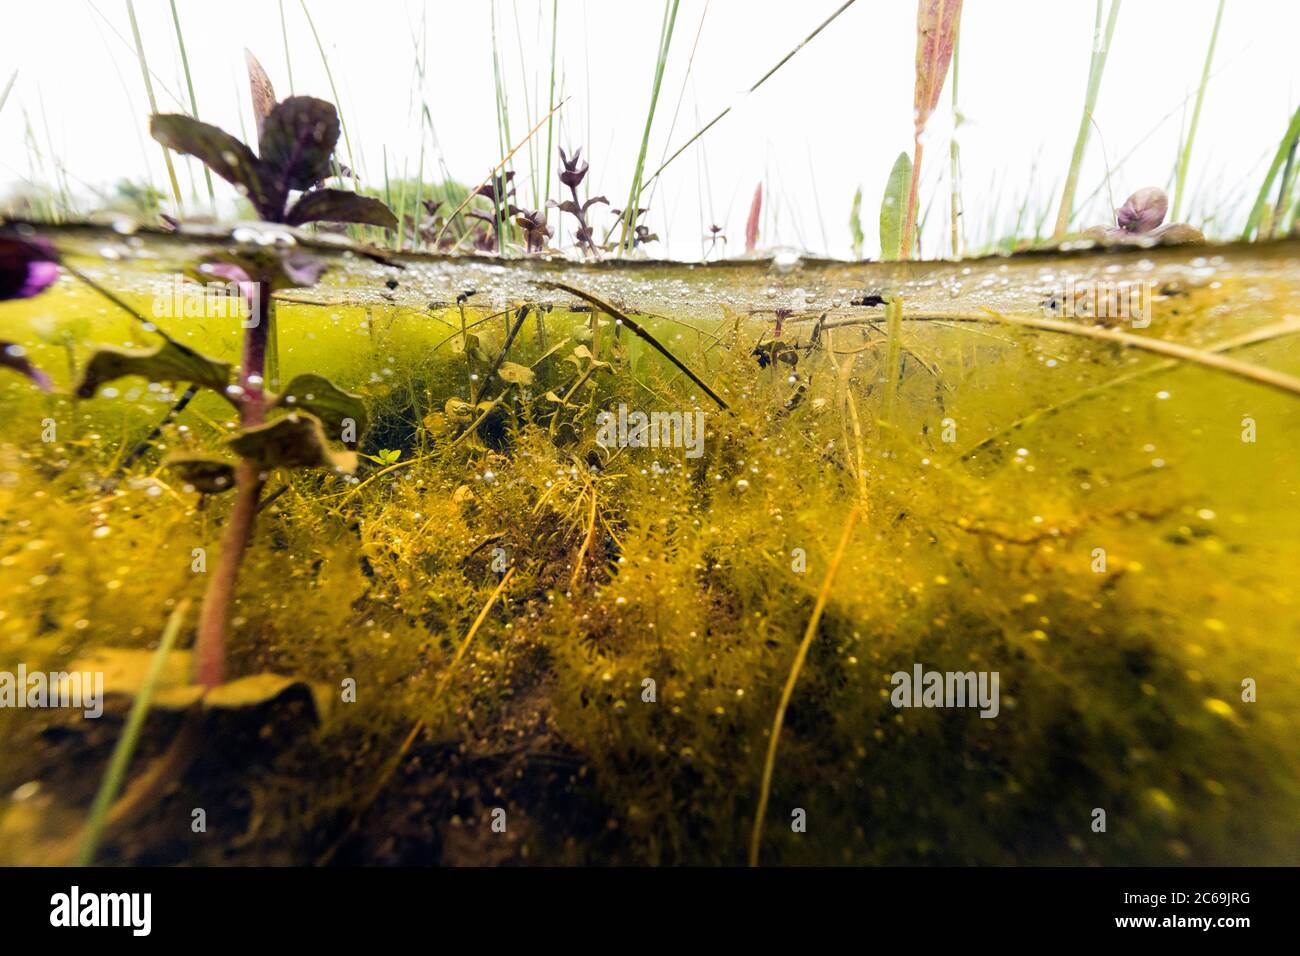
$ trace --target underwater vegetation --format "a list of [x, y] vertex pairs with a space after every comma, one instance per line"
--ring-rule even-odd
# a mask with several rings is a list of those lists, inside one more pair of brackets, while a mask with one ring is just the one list
[[[590, 145], [552, 142], [556, 79], [518, 139], [498, 95], [499, 150], [481, 182], [359, 181], [345, 122], [334, 102], [297, 93], [281, 99], [255, 56], [245, 58], [256, 126], [242, 139], [189, 113], [150, 112], [151, 146], [238, 191], [243, 222], [221, 226], [128, 182], [108, 224], [16, 213], [0, 224], [0, 864], [844, 864], [1294, 864], [1300, 862], [1300, 591], [1300, 429], [1300, 239], [1290, 237], [1297, 122], [1268, 177], [1246, 242], [1215, 244], [1179, 214], [1195, 119], [1177, 159], [1173, 203], [1159, 185], [1135, 190], [1107, 223], [1079, 230], [1075, 191], [1107, 45], [1093, 49], [1080, 131], [1055, 228], [1010, 236], [1007, 256], [919, 261], [926, 127], [957, 65], [961, 2], [918, 2], [912, 153], [899, 152], [880, 203], [880, 262], [763, 254], [764, 183], [751, 193], [741, 258], [704, 264], [655, 261], [654, 178], [727, 114], [724, 110], [656, 168], [646, 160], [679, 5], [667, 0], [643, 137], [626, 193], [590, 196]], [[844, 3], [749, 89], [757, 88], [850, 5]], [[1097, 5], [1098, 41], [1112, 36], [1121, 4]], [[703, 258], [726, 252], [724, 226], [709, 223]], [[860, 259], [863, 190], [849, 213]]]

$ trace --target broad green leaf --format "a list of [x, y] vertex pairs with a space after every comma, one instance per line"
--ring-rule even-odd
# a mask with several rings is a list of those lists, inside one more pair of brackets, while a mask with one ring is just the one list
[[299, 225], [310, 222], [321, 221], [366, 224], [391, 229], [397, 229], [397, 221], [395, 216], [384, 203], [377, 199], [345, 190], [320, 188], [304, 193], [290, 210], [284, 221], [290, 225]]
[[900, 258], [903, 227], [912, 176], [912, 163], [907, 154], [902, 151], [893, 165], [880, 208], [880, 236], [882, 260], [896, 260]]
[[284, 467], [289, 468], [329, 468], [348, 473], [355, 470], [358, 456], [353, 452], [334, 452], [329, 447], [319, 420], [307, 413], [294, 412], [272, 422], [244, 430], [228, 443], [229, 447], [242, 457], [254, 461], [264, 468]]
[[195, 156], [220, 177], [242, 189], [264, 219], [276, 221], [282, 214], [288, 191], [278, 183], [272, 171], [244, 143], [217, 127], [194, 119], [184, 114], [153, 114], [150, 123], [150, 134], [162, 144], [180, 153]]
[[140, 375], [153, 382], [186, 382], [211, 389], [224, 396], [230, 380], [231, 365], [204, 356], [169, 340], [152, 349], [130, 350], [113, 347], [103, 347], [93, 355], [87, 365], [76, 393], [79, 398], [91, 398], [103, 384], [128, 375]]
[[176, 456], [168, 457], [164, 466], [175, 472], [183, 483], [204, 494], [216, 494], [232, 490], [235, 486], [235, 469], [232, 463], [216, 458], [200, 456]]
[[506, 382], [524, 385], [532, 384], [535, 378], [533, 371], [528, 367], [508, 361], [503, 363], [497, 371], [497, 375]]
[[269, 166], [285, 190], [305, 190], [330, 175], [330, 161], [340, 134], [340, 124], [336, 108], [326, 101], [308, 96], [292, 96], [277, 104], [266, 117], [261, 131], [260, 152], [262, 161]]
[[358, 439], [368, 428], [368, 415], [366, 407], [360, 396], [344, 391], [324, 377], [313, 373], [305, 373], [292, 379], [274, 402], [277, 407], [302, 409], [317, 417], [328, 435], [337, 437], [341, 434], [346, 421], [351, 420], [355, 426], [355, 435]]

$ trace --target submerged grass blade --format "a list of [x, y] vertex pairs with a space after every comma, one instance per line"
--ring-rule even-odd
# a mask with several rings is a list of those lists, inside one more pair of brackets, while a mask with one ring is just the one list
[[148, 711], [157, 682], [167, 657], [176, 641], [190, 605], [189, 600], [182, 600], [177, 605], [169, 618], [143, 684], [133, 703], [120, 738], [115, 746], [102, 782], [92, 805], [87, 825], [75, 861], [76, 866], [87, 866], [92, 863], [107, 822], [109, 811], [121, 787]]
[[1179, 158], [1176, 174], [1173, 200], [1170, 216], [1170, 222], [1178, 222], [1184, 191], [1186, 177], [1203, 101], [1210, 77], [1214, 54], [1226, 0], [1220, 0], [1217, 11], [1188, 129]]
[[1092, 118], [1108, 53], [1120, 8], [1120, 0], [1112, 0], [1103, 35], [1102, 26], [1102, 0], [1097, 0], [1094, 47], [1090, 63], [1087, 89], [1078, 131], [1062, 194], [1053, 236], [1058, 239], [1066, 234], [1074, 214], [1074, 197], [1090, 130]]
[[768, 804], [778, 745], [786, 711], [829, 597], [830, 590], [847, 549], [851, 536], [860, 516], [861, 504], [856, 504], [847, 517], [840, 540], [822, 583], [817, 599], [782, 692], [770, 732], [760, 788], [759, 800], [751, 833], [748, 862], [751, 867], [756, 867], [758, 863], [763, 824]]
[[1086, 326], [1053, 319], [1012, 316], [985, 309], [987, 314], [997, 321], [1048, 331], [1114, 343], [1213, 368], [1259, 384], [1274, 388], [1290, 395], [1300, 396], [1300, 378], [1268, 368], [1238, 361], [1217, 353], [1174, 342], [1142, 336], [1097, 326]]
[[634, 334], [650, 344], [701, 389], [725, 411], [729, 408], [728, 404], [706, 383], [679, 358], [638, 323], [625, 313], [604, 300], [588, 292], [560, 282], [546, 282], [545, 286], [572, 294], [584, 300], [594, 307], [617, 319]]

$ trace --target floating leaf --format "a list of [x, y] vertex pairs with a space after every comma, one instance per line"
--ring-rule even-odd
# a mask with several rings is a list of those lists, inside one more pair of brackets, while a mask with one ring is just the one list
[[245, 55], [249, 79], [253, 112], [260, 142], [265, 120], [276, 104], [276, 100], [272, 84], [267, 74], [251, 51], [246, 48]]
[[907, 154], [902, 151], [893, 165], [880, 208], [880, 228], [881, 258], [885, 260], [896, 260], [901, 257], [903, 221], [910, 188], [912, 173], [912, 163]]
[[281, 187], [287, 190], [305, 190], [326, 177], [330, 171], [330, 160], [340, 135], [340, 124], [336, 108], [326, 101], [309, 96], [293, 96], [277, 104], [266, 117], [260, 140], [261, 160], [273, 170]]
[[175, 472], [183, 483], [204, 494], [218, 494], [235, 488], [235, 469], [232, 463], [217, 458], [200, 456], [174, 456], [167, 459], [163, 465]]
[[230, 365], [204, 356], [169, 339], [154, 349], [130, 350], [104, 346], [93, 355], [87, 365], [76, 393], [79, 398], [91, 398], [100, 386], [123, 376], [140, 375], [152, 382], [186, 382], [211, 389], [225, 396], [231, 373]]
[[[155, 685], [150, 707], [161, 710], [185, 710], [200, 701], [205, 709], [246, 709], [277, 700], [293, 689], [304, 689], [311, 698], [316, 718], [323, 718], [333, 700], [327, 687], [304, 678], [267, 673], [245, 676], [209, 689], [192, 682], [193, 651], [173, 650], [167, 657]], [[94, 673], [103, 675], [104, 696], [134, 697], [141, 692], [156, 654], [151, 650], [115, 648], [105, 648], [72, 663], [67, 669], [67, 674]], [[58, 689], [62, 694], [66, 690], [61, 684]]]
[[356, 437], [363, 435], [368, 426], [368, 415], [366, 407], [361, 397], [343, 390], [323, 376], [312, 373], [306, 373], [294, 377], [275, 400], [275, 406], [305, 410], [319, 419], [327, 434], [339, 436], [348, 420], [354, 423]]
[[53, 392], [53, 383], [49, 376], [43, 371], [31, 363], [26, 357], [25, 349], [20, 345], [0, 340], [0, 367], [5, 367], [24, 375], [45, 392]]
[[204, 709], [238, 710], [255, 707], [277, 700], [291, 691], [301, 689], [308, 693], [312, 702], [316, 719], [323, 719], [332, 702], [332, 696], [329, 689], [323, 685], [297, 677], [266, 673], [260, 673], [239, 678], [209, 689], [203, 699]]
[[[103, 674], [103, 690], [105, 695], [133, 697], [140, 693], [144, 686], [155, 656], [155, 651], [143, 649], [103, 648], [70, 664], [66, 670], [69, 675], [86, 673]], [[204, 688], [192, 683], [193, 665], [193, 652], [173, 649], [167, 656], [157, 680], [150, 703], [151, 708], [167, 710], [187, 709], [202, 697]]]
[[242, 457], [255, 461], [262, 467], [309, 468], [322, 467], [350, 473], [356, 469], [357, 457], [353, 452], [334, 452], [329, 448], [320, 421], [312, 415], [295, 412], [266, 424], [246, 429], [228, 443], [229, 447]]
[[316, 189], [305, 193], [290, 210], [285, 220], [288, 225], [296, 225], [317, 221], [366, 224], [391, 229], [397, 229], [397, 219], [385, 204], [377, 199], [340, 189]]
[[264, 220], [279, 221], [288, 193], [271, 170], [244, 143], [217, 127], [194, 119], [184, 114], [153, 114], [150, 123], [150, 134], [160, 143], [180, 153], [195, 156], [220, 177], [242, 189]]
[[505, 381], [515, 384], [527, 385], [532, 383], [535, 378], [533, 371], [528, 367], [508, 361], [502, 363], [497, 372], [498, 376]]

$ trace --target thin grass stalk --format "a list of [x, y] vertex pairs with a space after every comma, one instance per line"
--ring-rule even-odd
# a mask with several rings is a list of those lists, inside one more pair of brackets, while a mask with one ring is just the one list
[[[170, 7], [174, 24], [186, 83], [191, 106], [191, 114], [196, 121], [200, 118], [185, 43], [175, 0], [170, 0]], [[202, 164], [210, 203], [215, 213], [215, 194], [210, 171], [206, 164]]]
[[1091, 127], [1091, 122], [1109, 49], [1118, 17], [1121, 0], [1112, 0], [1103, 37], [1102, 28], [1102, 0], [1097, 0], [1095, 21], [1094, 46], [1090, 62], [1087, 92], [1074, 147], [1063, 190], [1053, 238], [1059, 238], [1067, 234], [1074, 212], [1074, 197]]
[[1210, 76], [1214, 54], [1226, 0], [1220, 0], [1217, 10], [1209, 44], [1206, 55], [1187, 134], [1178, 162], [1170, 221], [1178, 222], [1183, 197], [1186, 177], [1202, 105]]
[[[132, 0], [127, 0], [127, 9], [134, 39], [137, 56], [140, 66], [150, 107], [151, 113], [159, 113], [147, 60]], [[162, 150], [178, 213], [183, 212], [183, 202], [170, 150], [163, 145]]]
[[830, 591], [845, 554], [853, 531], [860, 517], [862, 504], [858, 502], [851, 510], [845, 522], [841, 538], [822, 583], [817, 599], [782, 692], [770, 732], [760, 787], [759, 800], [751, 833], [748, 861], [751, 868], [758, 865], [763, 823], [767, 811], [779, 740], [786, 712], [822, 615], [829, 598]]
[[620, 249], [627, 251], [629, 235], [634, 235], [642, 187], [642, 180], [651, 129], [679, 5], [679, 0], [668, 0], [665, 9], [651, 97], [641, 143], [627, 203], [624, 208], [619, 243]]
[[19, 71], [16, 67], [12, 73], [3, 90], [0, 94], [0, 111], [2, 111], [5, 104], [15, 83]]
[[278, 0], [279, 14], [287, 75], [290, 96], [294, 95], [294, 88], [289, 41], [288, 41], [286, 20], [284, 8], [284, 0]]
[[121, 735], [115, 746], [103, 779], [92, 804], [88, 820], [75, 861], [76, 866], [88, 866], [92, 864], [105, 830], [110, 810], [121, 787], [140, 736], [162, 668], [177, 639], [190, 606], [189, 600], [181, 600], [170, 615], [144, 681], [133, 703]]
[[[746, 95], [751, 94], [770, 78], [809, 42], [853, 4], [857, 0], [847, 0], [823, 21], [806, 37], [802, 41], [789, 51], [772, 67], [747, 89]], [[690, 137], [685, 143], [669, 156], [653, 174], [646, 179], [646, 186], [656, 180], [666, 167], [728, 114], [735, 104], [728, 106]]]
[[335, 105], [339, 115], [341, 129], [348, 155], [348, 162], [354, 176], [360, 174], [353, 154], [341, 99], [338, 93], [328, 59], [318, 32], [306, 4], [306, 0], [299, 0], [307, 20], [322, 61]]
[[[548, 109], [554, 109], [555, 87], [555, 75], [558, 28], [558, 0], [553, 0], [552, 11], [552, 40], [550, 58], [550, 75], [548, 95]], [[546, 167], [544, 197], [545, 203], [549, 204], [550, 197], [553, 144], [553, 121], [548, 113], [547, 126]], [[542, 209], [548, 208], [543, 204]]]
[[950, 236], [952, 256], [955, 260], [961, 256], [960, 227], [961, 202], [959, 166], [959, 147], [956, 131], [962, 121], [958, 107], [960, 23], [959, 19], [952, 60], [952, 79], [951, 102], [954, 119], [954, 131], [950, 141]]

